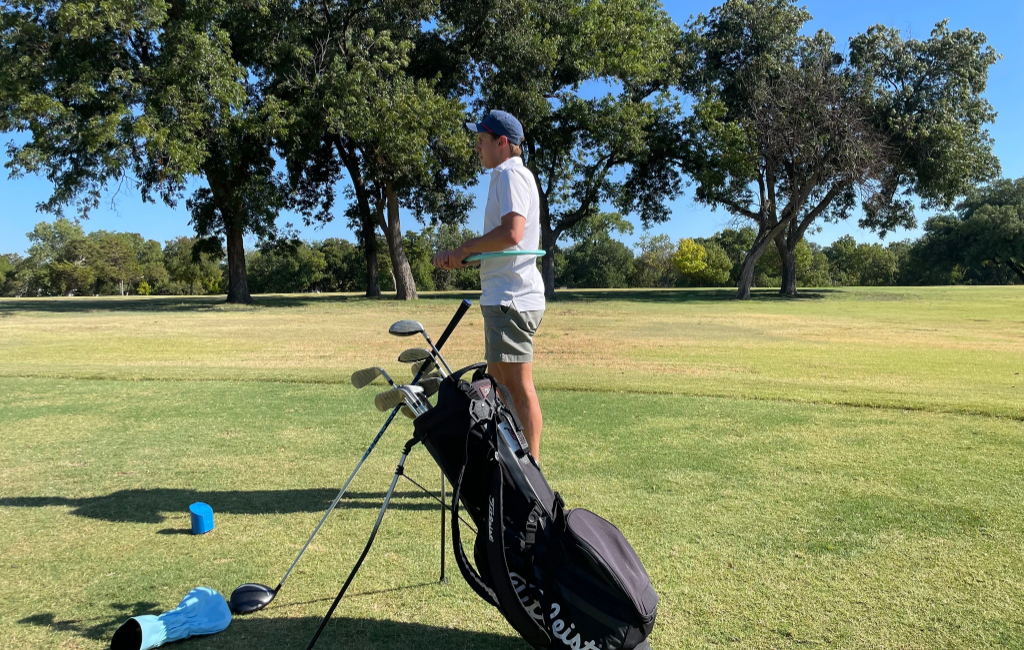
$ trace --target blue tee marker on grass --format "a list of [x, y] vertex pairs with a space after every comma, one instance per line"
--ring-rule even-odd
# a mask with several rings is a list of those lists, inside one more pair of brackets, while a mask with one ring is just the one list
[[206, 533], [214, 528], [214, 520], [212, 507], [202, 502], [197, 502], [190, 505], [189, 509], [191, 517], [191, 524], [192, 534], [197, 535]]

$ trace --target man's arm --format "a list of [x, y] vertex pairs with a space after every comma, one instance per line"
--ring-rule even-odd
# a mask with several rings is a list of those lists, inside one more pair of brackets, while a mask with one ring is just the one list
[[457, 249], [450, 251], [441, 251], [436, 254], [434, 260], [434, 265], [443, 269], [456, 269], [478, 264], [479, 262], [464, 264], [463, 260], [472, 254], [506, 250], [519, 244], [524, 235], [526, 221], [526, 217], [516, 212], [510, 212], [502, 217], [500, 225], [479, 237], [468, 239]]

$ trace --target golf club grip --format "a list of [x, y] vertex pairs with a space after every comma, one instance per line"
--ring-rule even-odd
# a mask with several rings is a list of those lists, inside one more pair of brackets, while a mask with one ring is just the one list
[[467, 311], [472, 304], [468, 299], [463, 299], [455, 314], [442, 334], [436, 343], [436, 347], [440, 349], [456, 328]]

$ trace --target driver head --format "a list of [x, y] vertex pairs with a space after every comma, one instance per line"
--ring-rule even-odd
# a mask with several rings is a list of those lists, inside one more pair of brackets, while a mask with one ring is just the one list
[[411, 320], [404, 320], [394, 323], [389, 329], [389, 334], [397, 336], [409, 336], [422, 333], [425, 331], [423, 327], [419, 322]]

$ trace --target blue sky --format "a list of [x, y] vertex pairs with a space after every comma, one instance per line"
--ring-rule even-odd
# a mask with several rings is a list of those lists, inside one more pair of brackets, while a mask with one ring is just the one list
[[[859, 2], [812, 0], [805, 5], [813, 16], [808, 30], [825, 29], [834, 35], [839, 46], [844, 48], [849, 38], [878, 23], [895, 27], [916, 38], [926, 39], [935, 23], [948, 17], [952, 30], [965, 27], [984, 32], [1003, 58], [991, 69], [987, 97], [999, 114], [990, 129], [1005, 177], [1018, 178], [1024, 175], [1024, 7], [1020, 0], [985, 0], [973, 2], [946, 0], [863, 0]], [[81, 224], [87, 232], [100, 229], [135, 232], [162, 242], [177, 236], [193, 233], [183, 201], [175, 211], [161, 204], [143, 204], [136, 192], [122, 188], [112, 206], [109, 194], [99, 210]], [[4, 172], [0, 176], [0, 252], [24, 252], [28, 244], [25, 234], [38, 222], [53, 219], [49, 214], [36, 212], [35, 205], [49, 197], [50, 185], [44, 178], [31, 176], [11, 181]], [[694, 203], [688, 194], [674, 203], [672, 220], [651, 230], [651, 234], [667, 234], [673, 238], [707, 236], [734, 223], [724, 211], [712, 212]], [[319, 227], [303, 227], [297, 215], [284, 213], [279, 223], [292, 221], [305, 239], [354, 238], [342, 219]], [[846, 223], [824, 226], [822, 232], [808, 235], [811, 240], [825, 245], [845, 234], [851, 234], [859, 241], [879, 241], [872, 233], [858, 229], [854, 219]], [[665, 2], [665, 8], [678, 24], [683, 25], [691, 15], [707, 11], [718, 3], [708, 2]], [[477, 188], [477, 209], [470, 215], [470, 228], [481, 229], [485, 186]], [[918, 237], [921, 231], [899, 231], [888, 236], [887, 241]], [[618, 237], [632, 245], [645, 232], [638, 226], [632, 235]], [[5, 134], [0, 142], [20, 141], [24, 136]], [[410, 214], [403, 223], [406, 229], [417, 227]], [[7, 162], [6, 154], [0, 150], [0, 162]]]

